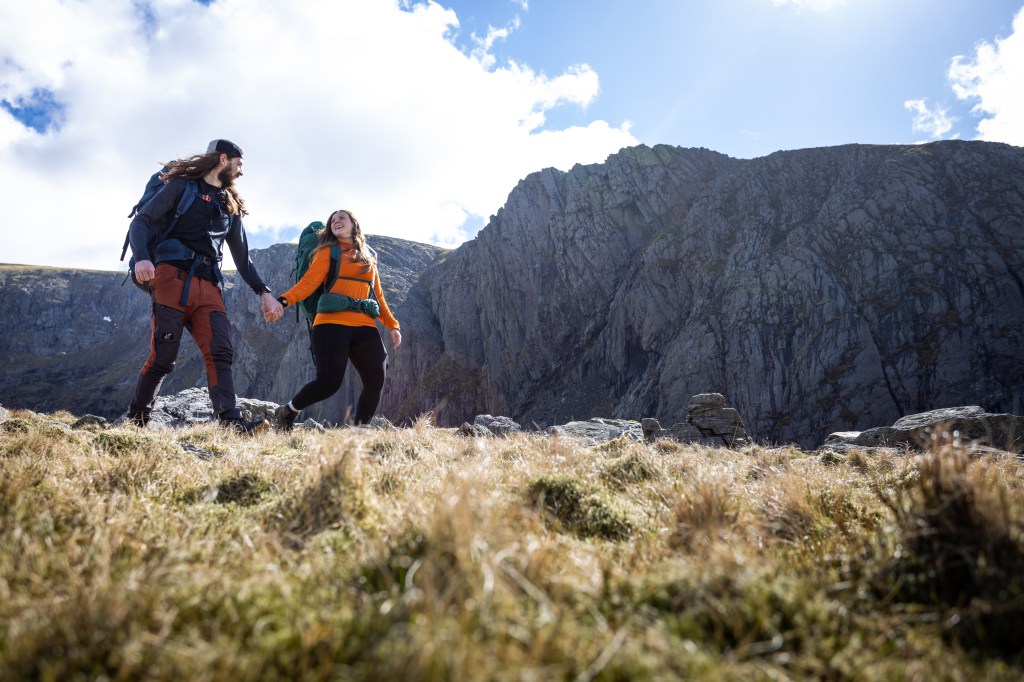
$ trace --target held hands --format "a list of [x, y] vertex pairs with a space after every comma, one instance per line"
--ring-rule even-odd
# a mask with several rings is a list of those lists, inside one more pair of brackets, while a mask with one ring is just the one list
[[284, 308], [280, 302], [276, 300], [270, 292], [264, 292], [262, 295], [262, 302], [261, 309], [265, 321], [269, 323], [274, 322], [281, 318], [284, 313]]
[[150, 260], [143, 260], [135, 263], [134, 270], [135, 278], [139, 283], [151, 281], [155, 276], [155, 266]]
[[390, 331], [392, 343], [394, 349], [398, 349], [402, 342], [402, 338], [400, 330], [396, 329]]

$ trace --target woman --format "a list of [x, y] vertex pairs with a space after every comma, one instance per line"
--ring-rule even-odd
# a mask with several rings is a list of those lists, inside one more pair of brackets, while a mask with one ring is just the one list
[[357, 219], [348, 210], [336, 210], [330, 217], [320, 234], [317, 247], [307, 271], [298, 282], [277, 299], [286, 307], [305, 299], [328, 280], [332, 245], [340, 245], [341, 254], [336, 281], [329, 291], [322, 295], [312, 327], [312, 348], [316, 366], [316, 377], [298, 391], [292, 400], [278, 409], [276, 415], [279, 428], [290, 430], [300, 412], [307, 407], [330, 397], [341, 388], [347, 364], [351, 360], [362, 381], [362, 389], [354, 416], [354, 424], [368, 424], [378, 407], [386, 373], [387, 354], [378, 332], [374, 314], [379, 309], [380, 322], [390, 330], [393, 347], [397, 350], [402, 340], [398, 322], [392, 314], [385, 300], [378, 273], [375, 254], [367, 245]]

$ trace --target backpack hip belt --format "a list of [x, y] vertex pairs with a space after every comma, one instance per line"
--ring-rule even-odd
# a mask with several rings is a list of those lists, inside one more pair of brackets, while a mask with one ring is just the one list
[[152, 255], [154, 264], [172, 261], [185, 262], [190, 262], [180, 300], [180, 306], [186, 306], [191, 282], [199, 265], [203, 263], [212, 267], [218, 285], [223, 286], [223, 276], [219, 268], [220, 259], [214, 260], [207, 256], [194, 251], [177, 239], [171, 238], [163, 241], [157, 245]]
[[317, 313], [326, 313], [341, 312], [350, 310], [364, 313], [374, 318], [378, 318], [380, 313], [378, 302], [372, 298], [358, 299], [334, 292], [326, 292], [320, 297], [317, 307]]

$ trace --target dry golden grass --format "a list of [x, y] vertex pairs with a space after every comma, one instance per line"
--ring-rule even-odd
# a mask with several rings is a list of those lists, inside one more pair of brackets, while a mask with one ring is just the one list
[[590, 448], [564, 437], [521, 434], [499, 439], [468, 439], [422, 420], [409, 429], [274, 433], [244, 439], [212, 425], [177, 430], [67, 429], [75, 417], [14, 411], [0, 434], [0, 679], [88, 680], [445, 679], [532, 680], [737, 679], [1020, 679], [1024, 672], [1024, 484], [1019, 460], [974, 459], [945, 442], [929, 454], [805, 453], [792, 448], [715, 449], [661, 442], [652, 445], [621, 440]]

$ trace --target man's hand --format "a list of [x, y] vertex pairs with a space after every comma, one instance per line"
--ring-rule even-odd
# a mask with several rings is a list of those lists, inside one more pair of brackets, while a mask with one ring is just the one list
[[400, 330], [394, 329], [390, 331], [393, 348], [398, 349], [402, 342], [402, 338]]
[[139, 282], [150, 282], [155, 276], [155, 266], [150, 260], [142, 260], [135, 264], [134, 269], [135, 279]]
[[283, 316], [284, 312], [284, 308], [269, 291], [262, 294], [262, 304], [261, 309], [266, 322], [275, 322]]

